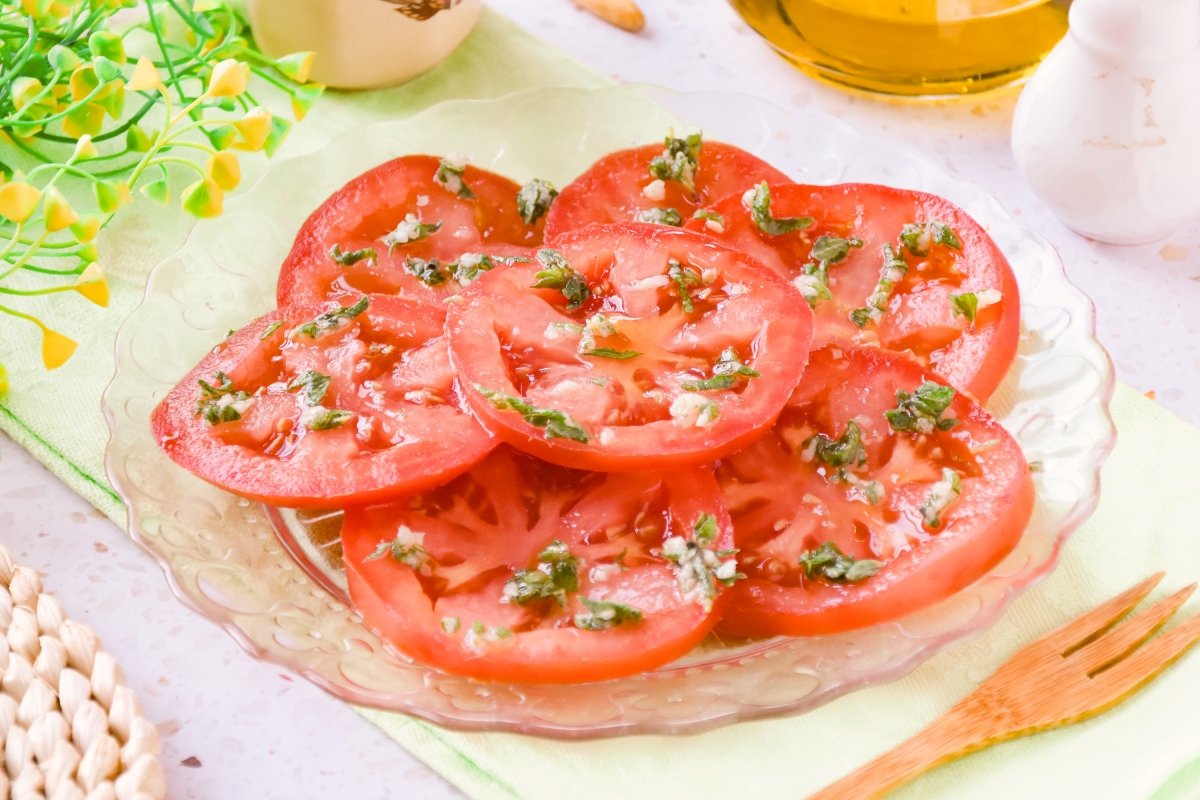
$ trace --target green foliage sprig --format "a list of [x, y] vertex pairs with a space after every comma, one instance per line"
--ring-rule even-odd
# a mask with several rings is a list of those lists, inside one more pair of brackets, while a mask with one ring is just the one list
[[[157, 202], [170, 205], [177, 174], [190, 175], [176, 202], [197, 218], [221, 214], [224, 196], [241, 182], [238, 152], [274, 153], [289, 132], [292, 122], [269, 111], [254, 92], [282, 93], [290, 99], [294, 120], [302, 119], [324, 88], [307, 82], [313, 56], [304, 52], [273, 60], [258, 51], [250, 39], [246, 23], [221, 0], [0, 0], [0, 314], [37, 325], [42, 331], [42, 359], [47, 369], [57, 368], [73, 354], [77, 343], [16, 306], [25, 298], [62, 292], [76, 292], [99, 306], [108, 305], [108, 290], [95, 237], [132, 198], [135, 190]], [[0, 362], [0, 394], [8, 389], [7, 373]]]

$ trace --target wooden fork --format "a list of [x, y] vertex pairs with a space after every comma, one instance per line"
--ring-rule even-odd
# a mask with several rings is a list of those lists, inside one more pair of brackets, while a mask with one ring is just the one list
[[866, 800], [878, 798], [939, 764], [1004, 740], [1084, 720], [1112, 707], [1149, 682], [1200, 639], [1200, 615], [1191, 617], [1144, 647], [1140, 647], [1182, 606], [1197, 586], [1191, 585], [1162, 600], [1120, 626], [1116, 624], [1150, 593], [1164, 576], [1161, 572], [1024, 648], [968, 696], [915, 736], [816, 794], [809, 800]]

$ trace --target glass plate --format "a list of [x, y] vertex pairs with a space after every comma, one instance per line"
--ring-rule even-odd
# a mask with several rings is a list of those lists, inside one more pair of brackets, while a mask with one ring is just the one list
[[[449, 101], [411, 118], [369, 126], [314, 154], [274, 164], [256, 185], [231, 201], [222, 218], [199, 225], [180, 251], [152, 271], [143, 304], [131, 314], [118, 338], [116, 374], [103, 399], [112, 434], [106, 460], [110, 479], [128, 505], [130, 534], [160, 562], [177, 596], [233, 635], [254, 656], [297, 672], [345, 700], [404, 712], [459, 728], [512, 730], [565, 737], [699, 730], [732, 721], [807, 709], [865, 684], [898, 678], [940, 649], [991, 624], [1020, 590], [1052, 570], [1064, 538], [1088, 516], [1098, 500], [1098, 471], [1115, 438], [1107, 408], [1114, 382], [1109, 360], [1095, 338], [1092, 303], [1067, 281], [1056, 253], [1045, 241], [1014, 223], [983, 190], [950, 177], [925, 157], [897, 143], [860, 134], [831, 117], [730, 94], [680, 94], [644, 87], [623, 86], [598, 90], [531, 90], [492, 101]], [[156, 448], [148, 422], [149, 412], [170, 387], [226, 333], [273, 307], [277, 270], [300, 223], [325, 197], [353, 176], [400, 153], [457, 153], [521, 181], [537, 175], [562, 185], [609, 150], [659, 140], [671, 126], [739, 144], [804, 182], [871, 181], [939, 193], [962, 206], [986, 227], [1012, 263], [1021, 286], [1023, 325], [1019, 356], [990, 405], [1036, 466], [1037, 503], [1030, 525], [1014, 552], [984, 578], [938, 605], [893, 623], [835, 636], [766, 640], [732, 646], [711, 641], [682, 660], [650, 673], [602, 683], [568, 686], [493, 684], [453, 676], [413, 662], [383, 645], [346, 603], [340, 581], [336, 515], [290, 516], [223, 493], [174, 465]]]

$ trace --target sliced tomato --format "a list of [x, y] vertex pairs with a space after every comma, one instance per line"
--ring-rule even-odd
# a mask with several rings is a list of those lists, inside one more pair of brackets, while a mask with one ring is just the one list
[[697, 211], [734, 192], [740, 192], [764, 180], [774, 184], [790, 183], [787, 176], [759, 158], [735, 146], [716, 141], [705, 141], [700, 144], [692, 185], [676, 179], [658, 179], [651, 171], [651, 162], [664, 155], [664, 146], [656, 144], [613, 152], [601, 158], [570, 184], [564, 188], [547, 215], [546, 234], [548, 238], [594, 223], [607, 223], [635, 220], [646, 211], [673, 209], [684, 223]]
[[[702, 230], [762, 261], [785, 278], [808, 284], [815, 317], [814, 349], [832, 343], [845, 347], [872, 343], [906, 353], [984, 401], [999, 384], [1016, 354], [1019, 332], [1019, 292], [1010, 265], [985, 230], [960, 208], [935, 195], [869, 184], [820, 185], [770, 185], [770, 215], [775, 218], [810, 218], [813, 223], [799, 230], [778, 234], [766, 233], [754, 219], [746, 199], [740, 193], [724, 198], [712, 208], [722, 219], [718, 226], [701, 218], [688, 223], [690, 228]], [[856, 309], [868, 309], [886, 261], [885, 246], [891, 247], [908, 270], [880, 300], [881, 312], [874, 320], [860, 315], [861, 326], [851, 318]], [[919, 243], [917, 256], [899, 240], [906, 225], [926, 225], [944, 223], [959, 241], [957, 247], [926, 239]], [[858, 239], [858, 246], [842, 246], [847, 256], [826, 266], [829, 299], [820, 299], [808, 273], [820, 266], [821, 255], [836, 251], [838, 240]], [[973, 319], [956, 311], [952, 295], [975, 295], [978, 305]]]
[[[356, 177], [328, 198], [303, 224], [281, 269], [277, 290], [277, 303], [316, 302], [329, 298], [355, 298], [364, 293], [396, 294], [421, 300], [440, 302], [447, 293], [460, 290], [453, 264], [465, 254], [501, 257], [528, 255], [528, 248], [541, 243], [544, 215], [527, 225], [519, 214], [517, 204], [518, 184], [502, 176], [467, 164], [461, 176], [443, 173], [450, 185], [435, 180], [443, 162], [434, 156], [414, 155], [397, 158]], [[413, 222], [438, 228], [431, 232], [414, 227]]]
[[751, 259], [698, 234], [657, 225], [624, 223], [590, 227], [557, 238], [530, 263], [489, 272], [451, 306], [448, 320], [452, 357], [473, 409], [497, 435], [521, 449], [563, 466], [602, 470], [646, 470], [709, 462], [744, 445], [770, 426], [802, 374], [807, 357], [811, 315], [801, 295], [789, 283]]
[[[735, 585], [720, 628], [723, 633], [744, 636], [824, 634], [867, 626], [909, 614], [964, 588], [997, 564], [1017, 543], [1031, 514], [1034, 493], [1028, 467], [1016, 442], [980, 405], [958, 392], [946, 409], [910, 426], [901, 414], [896, 431], [884, 413], [899, 408], [898, 391], [914, 394], [926, 382], [944, 385], [944, 380], [902, 355], [873, 348], [846, 350], [831, 346], [815, 352], [801, 385], [771, 434], [721, 463], [717, 475], [734, 521], [740, 568], [749, 578]], [[843, 439], [855, 425], [861, 434], [861, 452], [853, 455], [849, 439]]]
[[492, 437], [461, 407], [443, 333], [444, 311], [433, 305], [386, 296], [363, 296], [356, 304], [302, 304], [270, 312], [229, 337], [169, 392], [151, 416], [158, 445], [174, 460], [203, 479], [233, 493], [272, 504], [299, 507], [336, 507], [383, 500], [443, 483], [481, 460], [493, 447]]
[[[556, 467], [502, 446], [473, 470], [442, 487], [397, 504], [348, 510], [342, 532], [343, 553], [351, 598], [369, 626], [405, 653], [445, 670], [487, 680], [552, 683], [597, 681], [651, 670], [686, 653], [710, 631], [735, 566], [728, 553], [733, 534], [710, 468], [695, 468], [663, 473], [588, 473]], [[589, 607], [588, 602], [623, 605], [624, 612], [607, 620], [605, 607]]]

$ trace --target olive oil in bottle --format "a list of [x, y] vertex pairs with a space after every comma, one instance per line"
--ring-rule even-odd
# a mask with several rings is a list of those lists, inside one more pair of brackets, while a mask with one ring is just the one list
[[831, 82], [878, 93], [913, 96], [943, 96], [978, 92], [1009, 84], [1029, 74], [1066, 32], [1068, 0], [729, 0], [734, 8], [755, 30], [804, 71]]

